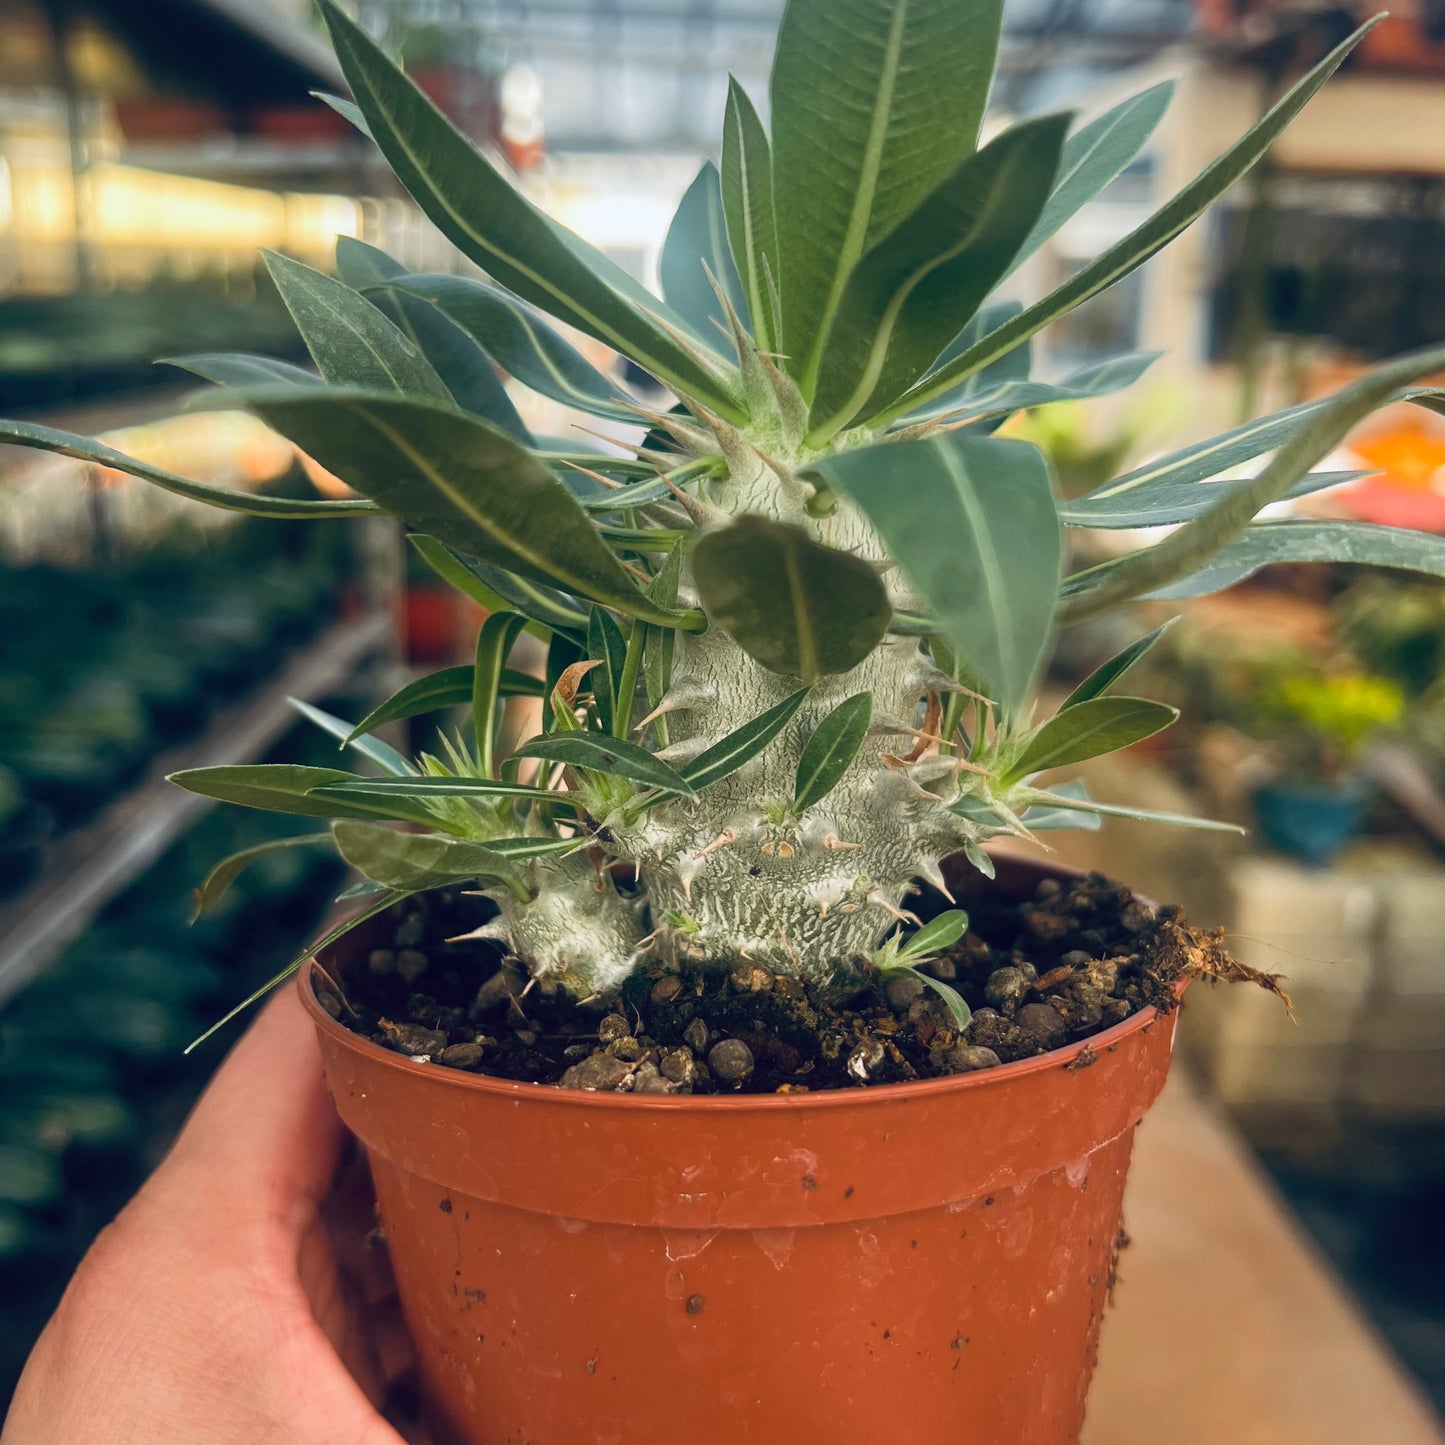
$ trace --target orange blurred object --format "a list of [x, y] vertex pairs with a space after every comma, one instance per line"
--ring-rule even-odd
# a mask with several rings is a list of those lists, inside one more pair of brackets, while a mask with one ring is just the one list
[[1445, 532], [1445, 436], [1416, 421], [1396, 429], [1350, 442], [1349, 449], [1365, 464], [1378, 469], [1380, 474], [1363, 480], [1341, 493], [1341, 500], [1353, 515], [1371, 522], [1433, 532]]

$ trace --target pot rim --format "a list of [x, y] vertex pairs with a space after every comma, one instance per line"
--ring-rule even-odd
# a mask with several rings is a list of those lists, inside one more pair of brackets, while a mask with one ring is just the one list
[[[319, 1029], [329, 1033], [337, 1042], [382, 1066], [444, 1086], [454, 1087], [519, 1104], [526, 1100], [560, 1102], [591, 1109], [666, 1112], [714, 1110], [776, 1112], [857, 1107], [886, 1107], [889, 1103], [963, 1090], [1005, 1086], [1013, 1079], [1069, 1065], [1088, 1047], [1098, 1054], [1109, 1052], [1133, 1032], [1146, 1030], [1160, 1017], [1157, 1006], [1149, 1005], [1112, 1027], [1041, 1055], [979, 1071], [900, 1083], [784, 1094], [716, 1095], [641, 1095], [562, 1088], [557, 1085], [468, 1073], [431, 1063], [420, 1063], [375, 1043], [345, 1027], [322, 1009], [314, 991], [315, 957], [308, 957], [299, 969], [298, 988], [303, 1006]], [[1176, 989], [1181, 996], [1188, 981], [1183, 979]]]

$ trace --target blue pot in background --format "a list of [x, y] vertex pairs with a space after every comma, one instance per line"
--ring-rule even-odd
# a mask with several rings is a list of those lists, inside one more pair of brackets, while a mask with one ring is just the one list
[[1367, 795], [1366, 787], [1357, 780], [1334, 784], [1280, 781], [1259, 786], [1253, 794], [1254, 811], [1260, 833], [1271, 848], [1316, 867], [1328, 866], [1358, 831]]

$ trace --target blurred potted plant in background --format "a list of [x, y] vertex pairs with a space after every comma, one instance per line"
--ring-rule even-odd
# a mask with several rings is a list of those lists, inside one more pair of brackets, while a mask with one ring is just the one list
[[1268, 671], [1254, 700], [1255, 734], [1266, 739], [1266, 756], [1276, 776], [1255, 786], [1252, 798], [1255, 817], [1264, 838], [1278, 850], [1319, 868], [1328, 865], [1357, 832], [1368, 796], [1368, 787], [1358, 770], [1363, 749], [1379, 731], [1397, 726], [1404, 716], [1407, 701], [1399, 688], [1386, 678], [1354, 670], [1332, 671], [1295, 657]]

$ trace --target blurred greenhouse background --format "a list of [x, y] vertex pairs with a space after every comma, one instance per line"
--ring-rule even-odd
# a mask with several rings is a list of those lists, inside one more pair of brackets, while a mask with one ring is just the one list
[[[225, 1045], [182, 1058], [182, 1046], [286, 961], [346, 881], [324, 852], [272, 853], [216, 914], [189, 928], [190, 893], [217, 857], [285, 831], [284, 820], [216, 811], [164, 784], [163, 774], [192, 763], [333, 756], [295, 727], [290, 696], [352, 717], [416, 668], [467, 656], [478, 618], [416, 574], [389, 526], [331, 529], [228, 518], [90, 465], [0, 446], [0, 1391], [7, 1391], [83, 1249], [156, 1162]], [[1196, 1092], [1244, 1136], [1289, 1204], [1282, 1217], [1331, 1263], [1415, 1391], [1445, 1401], [1445, 632], [1445, 585], [1317, 567], [1257, 575], [1235, 593], [1156, 607], [1150, 625], [1183, 611], [1150, 679], [1187, 717], [1162, 746], [1143, 745], [1090, 778], [1096, 796], [1202, 810], [1250, 825], [1237, 847], [1118, 825], [1064, 839], [1063, 860], [1101, 869], [1224, 927], [1245, 961], [1290, 975], [1298, 1027], [1261, 998], [1221, 993], [1190, 1001], [1180, 1040]], [[189, 407], [195, 379], [154, 359], [183, 352], [260, 351], [302, 363], [306, 355], [256, 255], [265, 246], [329, 270], [338, 237], [360, 237], [420, 271], [464, 270], [359, 134], [316, 94], [345, 90], [308, 0], [0, 0], [0, 414], [86, 433], [187, 477], [304, 495], [336, 484], [247, 414]], [[1036, 369], [1052, 377], [1126, 350], [1162, 351], [1142, 381], [1116, 399], [1018, 414], [1007, 427], [1046, 449], [1063, 492], [1075, 495], [1221, 427], [1325, 393], [1373, 361], [1445, 338], [1445, 2], [1403, 0], [1249, 180], [1164, 254], [1042, 336]], [[670, 214], [718, 136], [729, 71], [761, 102], [782, 0], [352, 0], [351, 10], [401, 56], [432, 97], [544, 207], [651, 285]], [[1009, 282], [1024, 297], [1058, 283], [1155, 209], [1374, 6], [1297, 0], [1009, 0], [1002, 72], [989, 123], [1066, 105], [1089, 114], [1164, 77], [1179, 78], [1173, 105], [1145, 153]], [[1347, 479], [1289, 507], [1445, 533], [1445, 418], [1401, 407], [1376, 416], [1327, 464]], [[1073, 630], [1053, 667], [1063, 688], [1122, 640], [1101, 627]], [[533, 429], [559, 436], [577, 424], [559, 406], [517, 396]], [[1128, 547], [1131, 534], [1089, 532], [1087, 546]]]

